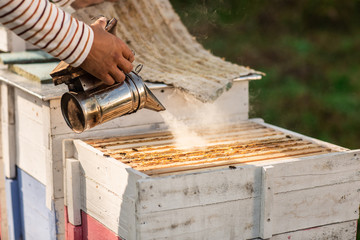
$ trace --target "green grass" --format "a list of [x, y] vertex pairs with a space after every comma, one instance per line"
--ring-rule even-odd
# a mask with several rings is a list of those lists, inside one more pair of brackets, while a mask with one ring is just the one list
[[251, 117], [261, 117], [267, 122], [352, 149], [360, 148], [360, 69], [359, 65], [360, 53], [360, 29], [357, 25], [360, 21], [360, 1], [310, 0], [298, 1], [220, 0], [216, 1], [196, 0], [171, 0], [173, 5], [190, 31], [204, 46], [215, 54], [233, 62], [251, 67], [267, 74], [263, 80], [251, 82]]
[[[189, 30], [205, 48], [210, 49], [214, 54], [236, 63], [248, 66], [266, 73], [266, 77], [259, 81], [250, 82], [250, 102], [251, 108], [250, 117], [261, 117], [267, 122], [329, 142], [352, 149], [360, 149], [360, 29], [358, 25], [360, 21], [360, 1], [320, 0], [286, 1], [275, 0], [271, 1], [249, 0], [171, 0], [172, 4]], [[360, 240], [359, 233], [356, 240]]]

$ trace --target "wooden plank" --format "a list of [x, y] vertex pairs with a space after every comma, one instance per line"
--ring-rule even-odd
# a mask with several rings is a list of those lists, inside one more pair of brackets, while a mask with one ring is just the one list
[[137, 179], [146, 178], [147, 176], [112, 158], [104, 156], [101, 152], [97, 150], [86, 144], [80, 140], [74, 140], [75, 148], [77, 152], [77, 157], [81, 164], [81, 168], [86, 177], [92, 179], [111, 190], [116, 194], [120, 196], [124, 194], [129, 197], [134, 198], [137, 196], [136, 183]]
[[67, 198], [66, 199], [65, 205], [67, 206], [68, 214], [68, 222], [76, 226], [77, 225], [81, 225], [81, 210], [80, 187], [80, 163], [78, 160], [74, 159], [68, 159], [70, 158], [66, 159], [66, 185], [67, 192], [66, 193]]
[[[113, 240], [120, 240], [122, 239], [113, 232], [108, 229], [100, 222], [99, 222], [94, 218], [84, 212], [82, 212], [82, 218], [83, 222], [82, 227], [83, 234], [83, 239], [96, 240], [100, 239]], [[128, 238], [131, 239], [133, 238]], [[76, 240], [78, 239], [73, 239]]]
[[219, 170], [202, 172], [198, 173], [181, 175], [176, 175], [164, 177], [143, 179], [138, 180], [139, 197], [139, 203], [137, 206], [136, 212], [140, 214], [146, 214], [154, 212], [164, 211], [176, 208], [181, 209], [200, 205], [219, 204], [223, 202], [234, 201], [244, 199], [252, 198], [260, 195], [260, 180], [261, 174], [260, 169], [249, 166], [244, 167], [228, 168]]
[[262, 167], [262, 173], [261, 198], [260, 221], [260, 236], [262, 239], [266, 239], [271, 238], [272, 234], [272, 227], [273, 221], [272, 217], [273, 199], [274, 192], [273, 191], [273, 174], [272, 172], [274, 168], [273, 166], [265, 166], [267, 167]]
[[[139, 179], [147, 176], [111, 158], [106, 157], [100, 152], [95, 150], [88, 145], [79, 140], [74, 140], [74, 146], [75, 155], [81, 163], [81, 194], [82, 203], [81, 208], [110, 229], [127, 239], [128, 238], [133, 239], [135, 235], [135, 200], [137, 196], [136, 181]], [[68, 196], [65, 198], [68, 200]]]
[[46, 127], [50, 124], [46, 120], [44, 108], [46, 108], [46, 103], [42, 101], [38, 98], [27, 93], [19, 89], [15, 89], [15, 108], [16, 110], [15, 117], [17, 133], [16, 135], [17, 157], [17, 166], [29, 173], [32, 176], [45, 185], [47, 184], [46, 160], [51, 156], [49, 140], [50, 134], [50, 128]]
[[135, 213], [134, 209], [135, 201], [124, 194], [119, 196], [110, 189], [107, 189], [97, 182], [83, 177], [81, 180], [81, 196], [82, 202], [81, 209], [89, 215], [90, 215], [113, 232], [127, 239], [135, 239]]
[[215, 204], [209, 204], [186, 208], [178, 208], [171, 210], [141, 214], [137, 214], [138, 221], [137, 226], [138, 239], [225, 239], [247, 239], [254, 238], [259, 236], [259, 215], [260, 197], [232, 201], [228, 201]]
[[82, 240], [83, 238], [82, 234], [83, 232], [83, 227], [81, 226], [75, 226], [70, 223], [69, 224], [68, 217], [68, 213], [66, 205], [64, 208], [65, 228], [65, 239], [68, 240]]
[[0, 55], [0, 63], [7, 64], [16, 64], [35, 63], [57, 62], [60, 61], [49, 54], [43, 51], [39, 50], [35, 51], [24, 51], [20, 52], [2, 53]]
[[332, 240], [336, 239], [347, 240], [352, 240], [356, 239], [357, 229], [357, 221], [355, 220], [345, 222], [333, 224], [317, 227], [313, 227], [308, 229], [304, 229], [292, 232], [285, 233], [273, 236], [270, 240], [281, 240], [285, 239], [298, 240], [310, 239], [323, 240]]
[[342, 183], [360, 181], [360, 150], [337, 153], [332, 153], [321, 155], [289, 160], [281, 163], [276, 163], [270, 161], [266, 164], [272, 164], [276, 166], [273, 170], [273, 176], [274, 192], [277, 193], [288, 192], [292, 191], [329, 185], [334, 185]]
[[53, 200], [53, 205], [52, 209], [55, 213], [56, 223], [56, 239], [59, 240], [65, 239], [65, 227], [64, 214], [65, 216], [64, 210], [64, 206], [65, 206], [64, 202], [64, 198], [62, 197], [63, 198], [58, 198]]
[[359, 213], [360, 189], [359, 191], [360, 181], [354, 181], [339, 184], [325, 185], [327, 186], [299, 190], [276, 194], [274, 196], [274, 202], [272, 214], [273, 224], [273, 234], [277, 234], [302, 229], [353, 220], [357, 220], [359, 217]]
[[9, 239], [21, 239], [22, 229], [22, 223], [20, 209], [20, 202], [19, 187], [18, 180], [16, 179], [11, 179], [7, 178], [6, 177], [5, 182], [6, 205], [7, 212], [8, 234]]
[[4, 165], [4, 173], [5, 177], [10, 178], [16, 178], [16, 160], [17, 156], [16, 149], [16, 138], [15, 115], [16, 107], [15, 105], [14, 88], [4, 83], [1, 83], [1, 116], [2, 150], [2, 154]]
[[19, 183], [20, 196], [21, 214], [23, 226], [23, 234], [24, 239], [42, 239], [47, 240], [56, 239], [56, 218], [54, 210], [49, 210], [46, 206], [46, 201], [45, 186], [34, 178], [22, 170], [18, 168], [17, 174]]
[[53, 69], [57, 66], [58, 62], [54, 62], [50, 63], [41, 63], [21, 64], [15, 64], [9, 65], [9, 70], [13, 72], [30, 80], [39, 81], [37, 82], [47, 83], [52, 81], [52, 80], [49, 74], [52, 70]]

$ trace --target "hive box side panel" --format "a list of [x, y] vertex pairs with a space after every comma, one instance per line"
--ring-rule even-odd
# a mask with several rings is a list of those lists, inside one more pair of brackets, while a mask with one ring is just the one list
[[260, 195], [260, 190], [261, 184], [260, 180], [261, 176], [261, 169], [251, 166], [246, 166], [233, 169], [228, 168], [191, 174], [176, 175], [164, 177], [143, 179], [138, 181], [139, 197], [139, 201], [136, 210], [138, 214], [143, 214], [174, 209], [181, 209], [201, 205], [205, 205], [238, 200], [256, 197]]
[[359, 217], [359, 202], [360, 196], [359, 191], [360, 181], [353, 182], [327, 186], [284, 193], [274, 195], [274, 203], [272, 215], [272, 222], [273, 234], [281, 233], [318, 226], [335, 223], [339, 223], [351, 220], [357, 220]]
[[355, 220], [345, 222], [333, 224], [323, 226], [300, 230], [294, 232], [290, 232], [273, 236], [270, 240], [289, 240], [287, 239], [296, 240], [312, 239], [321, 240], [332, 240], [336, 239], [347, 240], [352, 240], [356, 239], [357, 229], [357, 221]]
[[156, 178], [142, 179], [138, 180], [139, 197], [136, 205], [137, 227], [137, 232], [139, 239], [162, 239], [167, 237], [179, 239], [185, 239], [189, 238], [198, 239], [208, 239], [212, 238], [225, 239], [250, 238], [258, 236], [259, 229], [260, 215], [261, 168], [257, 168], [252, 166], [245, 166], [232, 169], [227, 168], [220, 170]]
[[16, 111], [15, 115], [16, 131], [17, 166], [21, 168], [46, 186], [46, 162], [50, 155], [50, 131], [48, 121], [49, 118], [48, 113], [49, 113], [48, 108], [42, 100], [19, 89], [15, 89], [15, 107]]
[[[72, 197], [72, 199], [78, 199], [81, 201], [80, 205], [82, 210], [103, 224], [112, 231], [118, 235], [127, 239], [135, 239], [135, 203], [137, 195], [136, 182], [139, 179], [147, 176], [141, 173], [114, 159], [104, 156], [101, 152], [94, 149], [80, 140], [74, 140], [74, 154], [80, 163], [80, 192], [81, 196], [77, 198]], [[70, 209], [69, 203], [66, 199], [66, 204]], [[65, 198], [69, 200], [69, 195]]]
[[312, 227], [358, 219], [359, 214], [358, 210], [360, 203], [360, 150], [337, 153], [326, 154], [294, 160], [289, 162], [274, 164], [272, 175], [274, 197], [272, 209], [272, 226], [274, 234]]
[[360, 181], [360, 150], [353, 150], [355, 151], [337, 152], [300, 158], [295, 158], [291, 160], [277, 163], [271, 161], [266, 164], [271, 164], [276, 166], [273, 171], [274, 192], [279, 193], [324, 186], [331, 185], [333, 186], [342, 183]]
[[155, 212], [137, 215], [137, 233], [138, 239], [227, 239], [248, 239], [258, 237], [259, 227], [259, 213], [260, 197], [240, 200], [224, 202], [215, 204], [204, 205], [180, 209], [169, 210], [160, 212]]
[[56, 219], [54, 211], [47, 208], [45, 202], [46, 201], [45, 186], [34, 178], [17, 167], [17, 176], [19, 184], [20, 207], [22, 226], [22, 231], [24, 235], [24, 239], [42, 239], [47, 240], [56, 239]]

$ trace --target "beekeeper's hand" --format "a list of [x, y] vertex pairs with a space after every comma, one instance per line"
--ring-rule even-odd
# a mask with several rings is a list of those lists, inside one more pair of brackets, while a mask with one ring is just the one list
[[[75, 0], [71, 5], [74, 9], [78, 9], [93, 5], [98, 4], [104, 2], [104, 0]], [[107, 0], [105, 1], [115, 2], [118, 0]]]
[[114, 35], [109, 33], [104, 30], [107, 22], [106, 18], [102, 17], [90, 26], [92, 27], [94, 34], [94, 39], [92, 47], [87, 57], [80, 67], [94, 76], [100, 79], [105, 83], [109, 85], [113, 84], [115, 82], [123, 82], [125, 78], [124, 72], [127, 73], [131, 72], [133, 68], [132, 62], [134, 61], [134, 54], [125, 43]]

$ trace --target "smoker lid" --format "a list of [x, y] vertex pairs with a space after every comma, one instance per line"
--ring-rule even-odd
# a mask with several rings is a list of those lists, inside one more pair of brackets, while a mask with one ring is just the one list
[[116, 27], [117, 36], [124, 40], [136, 54], [136, 62], [133, 64], [143, 63], [144, 67], [141, 73], [142, 77], [145, 81], [166, 83], [181, 89], [193, 95], [203, 101], [210, 101], [215, 100], [223, 92], [231, 88], [233, 79], [252, 79], [241, 77], [256, 75], [260, 76], [263, 74], [247, 67], [233, 64], [213, 55], [202, 47], [188, 31], [181, 21], [168, 0], [130, 0], [117, 3], [112, 3], [106, 2], [102, 4], [78, 10], [74, 15], [87, 23], [93, 22], [92, 18], [100, 15], [117, 18], [119, 22]]

